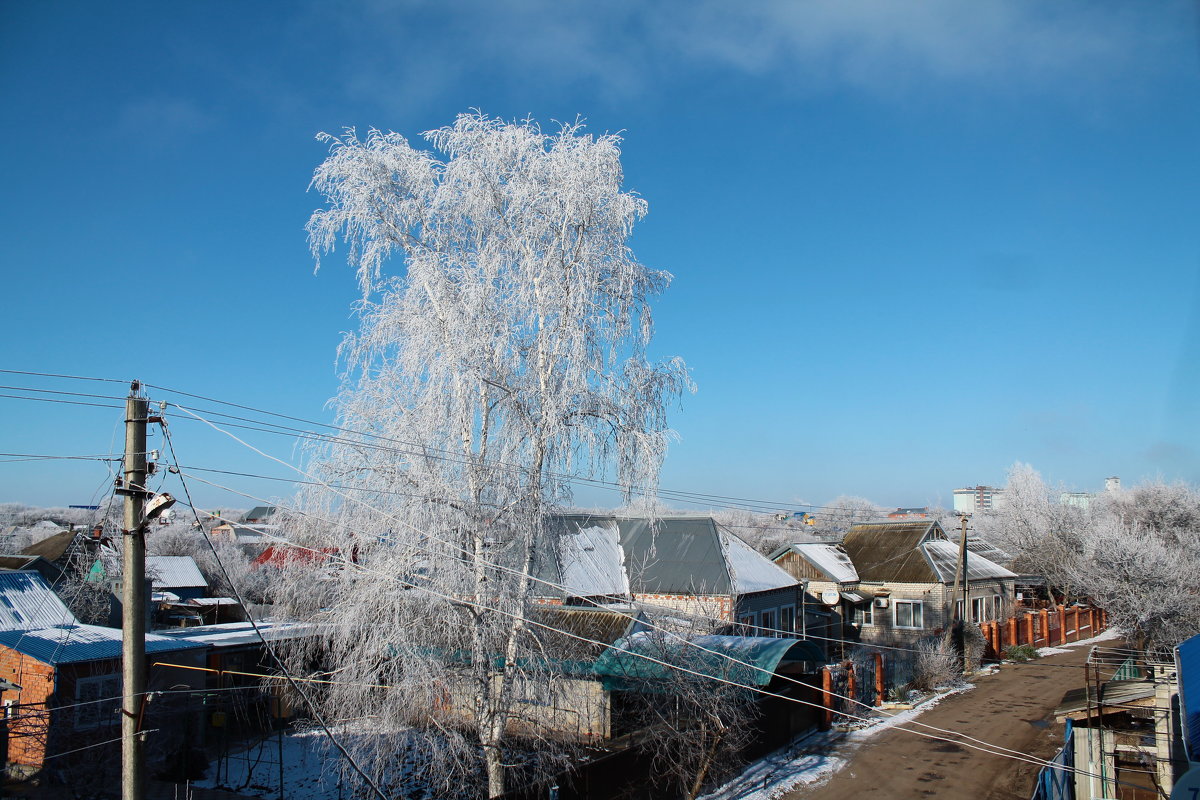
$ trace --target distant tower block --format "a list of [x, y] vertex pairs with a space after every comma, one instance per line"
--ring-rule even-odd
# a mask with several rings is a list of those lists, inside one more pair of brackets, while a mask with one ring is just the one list
[[1119, 491], [1121, 487], [1120, 482], [1120, 478], [1117, 476], [1113, 476], [1105, 479], [1105, 491], [1110, 493]]

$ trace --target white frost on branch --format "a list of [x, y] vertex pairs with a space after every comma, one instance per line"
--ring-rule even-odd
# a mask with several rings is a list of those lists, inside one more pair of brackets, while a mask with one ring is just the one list
[[[626, 243], [635, 222], [647, 212], [645, 200], [621, 188], [620, 137], [586, 135], [576, 123], [547, 134], [531, 121], [509, 123], [474, 112], [424, 136], [434, 150], [418, 150], [396, 132], [323, 136], [331, 151], [311, 183], [328, 201], [308, 222], [309, 241], [317, 258], [344, 241], [362, 293], [358, 330], [340, 346], [345, 381], [336, 401], [339, 423], [352, 432], [314, 455], [312, 470], [339, 490], [314, 489], [299, 499], [306, 516], [292, 518], [298, 541], [351, 555], [363, 568], [334, 571], [332, 580], [313, 582], [300, 568], [281, 595], [295, 615], [332, 623], [321, 649], [338, 668], [325, 708], [378, 720], [381, 734], [362, 755], [384, 782], [405, 752], [418, 758], [423, 784], [449, 795], [471, 793], [462, 775], [485, 775], [489, 795], [502, 794], [512, 763], [524, 779], [556, 766], [551, 737], [533, 730], [518, 745], [508, 731], [519, 722], [520, 695], [531, 687], [552, 685], [552, 658], [536, 629], [525, 627], [535, 575], [560, 537], [547, 513], [570, 500], [569, 473], [596, 474], [611, 469], [630, 496], [653, 492], [669, 438], [665, 409], [691, 383], [682, 360], [651, 364], [645, 352], [653, 330], [648, 300], [668, 287], [670, 275], [640, 265]], [[336, 518], [336, 527], [311, 521]]]

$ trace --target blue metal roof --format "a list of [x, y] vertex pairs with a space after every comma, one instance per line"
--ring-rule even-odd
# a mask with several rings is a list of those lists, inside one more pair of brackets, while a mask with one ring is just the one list
[[[0, 645], [7, 646], [20, 653], [51, 665], [67, 664], [121, 658], [122, 645], [121, 630], [90, 625], [61, 625], [34, 630], [16, 630], [0, 631]], [[145, 650], [149, 654], [204, 648], [204, 644], [147, 634]]]
[[1179, 685], [1179, 694], [1183, 717], [1182, 725], [1186, 752], [1190, 761], [1200, 761], [1200, 635], [1196, 635], [1176, 646], [1175, 655]]
[[46, 582], [39, 573], [31, 571], [0, 572], [0, 630], [22, 630], [37, 629], [55, 625], [78, 624], [78, 620]]

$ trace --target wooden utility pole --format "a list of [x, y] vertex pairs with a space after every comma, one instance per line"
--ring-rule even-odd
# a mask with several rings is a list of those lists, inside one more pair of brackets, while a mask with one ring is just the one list
[[145, 563], [145, 534], [143, 510], [145, 500], [146, 462], [147, 401], [139, 396], [140, 384], [134, 380], [126, 405], [126, 434], [122, 485], [118, 491], [124, 495], [122, 550], [122, 655], [123, 694], [121, 716], [122, 750], [122, 800], [145, 800], [144, 746], [140, 729], [146, 682], [145, 637], [146, 630]]

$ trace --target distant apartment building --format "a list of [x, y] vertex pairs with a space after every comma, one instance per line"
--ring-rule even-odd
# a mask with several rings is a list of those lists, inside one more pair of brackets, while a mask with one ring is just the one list
[[988, 486], [979, 485], [974, 487], [953, 489], [953, 508], [955, 512], [970, 514], [984, 512], [990, 512], [999, 508], [1003, 501], [1004, 490]]
[[[1096, 493], [1082, 492], [1062, 492], [1059, 499], [1060, 504], [1073, 506], [1085, 510], [1089, 508], [1091, 502], [1098, 496]], [[1121, 491], [1120, 479], [1117, 475], [1105, 479], [1105, 493], [1110, 494]]]

